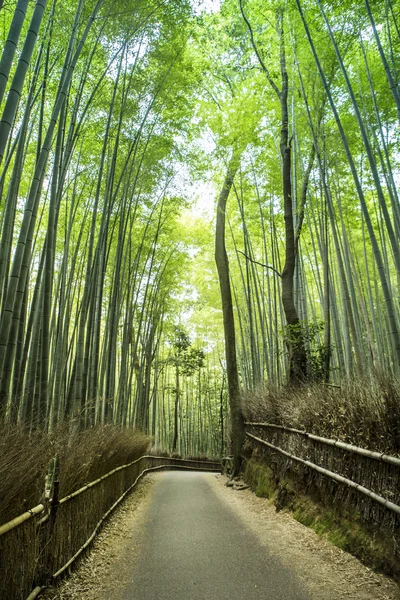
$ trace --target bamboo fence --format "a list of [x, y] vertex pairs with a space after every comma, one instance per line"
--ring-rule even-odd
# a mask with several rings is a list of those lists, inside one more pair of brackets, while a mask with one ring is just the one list
[[359, 515], [360, 519], [372, 532], [383, 536], [391, 542], [394, 553], [398, 554], [400, 542], [399, 532], [400, 512], [400, 458], [376, 452], [278, 424], [246, 422], [246, 437], [252, 448], [257, 451], [280, 479], [288, 476], [297, 480], [305, 493], [311, 490], [316, 491], [323, 502], [334, 507], [337, 512], [344, 514], [350, 511]]
[[220, 470], [220, 463], [215, 461], [161, 457], [146, 455], [126, 465], [122, 465], [96, 480], [89, 483], [58, 501], [58, 466], [56, 461], [52, 468], [50, 480], [46, 478], [45, 492], [43, 501], [35, 507], [10, 521], [0, 527], [0, 597], [9, 600], [32, 600], [38, 596], [47, 585], [71, 570], [73, 563], [85, 553], [104, 522], [111, 513], [147, 472], [164, 469], [176, 469], [197, 470], [214, 472]]

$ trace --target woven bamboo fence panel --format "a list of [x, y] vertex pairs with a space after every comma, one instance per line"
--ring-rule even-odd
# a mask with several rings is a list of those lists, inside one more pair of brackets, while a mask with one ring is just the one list
[[215, 461], [179, 459], [166, 457], [144, 456], [130, 464], [115, 469], [108, 474], [60, 500], [57, 505], [47, 512], [45, 507], [39, 506], [33, 515], [15, 526], [13, 522], [0, 527], [0, 598], [10, 600], [25, 600], [34, 589], [39, 590], [53, 580], [53, 576], [63, 569], [76, 554], [83, 554], [88, 542], [100, 526], [104, 517], [121, 497], [147, 470], [170, 469], [202, 470], [215, 472], [220, 470], [220, 463]]
[[[400, 506], [400, 459], [380, 454], [343, 444], [346, 448], [335, 445], [334, 441], [307, 434], [300, 431], [272, 424], [256, 424], [246, 423], [246, 433], [256, 436], [292, 455], [343, 477], [362, 486], [398, 507]], [[248, 444], [258, 452], [277, 475], [283, 477], [292, 474], [303, 483], [305, 494], [308, 488], [313, 487], [318, 489], [322, 498], [330, 504], [340, 508], [344, 513], [348, 507], [358, 512], [362, 521], [376, 531], [384, 529], [392, 538], [397, 550], [400, 543], [399, 530], [400, 518], [399, 514], [346, 484], [338, 482], [296, 461], [276, 450], [258, 443], [248, 435]]]

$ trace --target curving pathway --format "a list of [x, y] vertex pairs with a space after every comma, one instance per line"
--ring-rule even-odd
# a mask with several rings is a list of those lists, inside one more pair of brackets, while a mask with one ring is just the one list
[[140, 555], [134, 562], [130, 583], [121, 596], [125, 600], [311, 600], [294, 575], [260, 543], [257, 538], [216, 494], [209, 482], [216, 475], [194, 472], [168, 472], [159, 475], [148, 511]]

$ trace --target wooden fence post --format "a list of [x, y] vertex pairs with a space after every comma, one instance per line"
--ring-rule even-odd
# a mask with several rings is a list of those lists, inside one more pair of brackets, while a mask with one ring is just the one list
[[38, 560], [34, 580], [35, 586], [42, 586], [47, 584], [52, 574], [52, 565], [49, 558], [52, 551], [51, 542], [52, 535], [54, 530], [59, 501], [59, 457], [55, 456], [50, 462], [47, 474], [45, 480], [44, 497], [42, 503], [45, 507], [41, 517], [37, 523], [38, 531]]

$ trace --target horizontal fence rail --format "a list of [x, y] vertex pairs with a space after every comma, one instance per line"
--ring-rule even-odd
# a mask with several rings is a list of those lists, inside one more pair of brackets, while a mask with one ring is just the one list
[[[185, 459], [164, 457], [160, 456], [160, 457], [149, 455], [145, 455], [127, 464], [116, 468], [94, 481], [89, 483], [72, 493], [66, 496], [59, 501], [59, 505], [68, 501], [89, 489], [90, 488], [97, 485], [114, 474], [146, 459], [156, 461], [161, 461], [166, 463], [159, 468], [165, 468], [169, 467], [182, 468], [181, 462], [186, 464], [182, 467], [187, 469], [204, 470], [208, 470], [215, 471], [215, 466], [220, 471], [220, 463], [215, 461], [198, 461], [190, 459]], [[197, 467], [198, 463], [201, 463], [202, 467]], [[190, 463], [189, 466], [185, 463]]]
[[44, 504], [40, 504], [22, 514], [1, 526], [0, 527], [0, 536], [1, 536], [22, 524], [26, 521], [43, 512], [45, 508]]
[[112, 512], [147, 473], [165, 469], [192, 470], [211, 472], [221, 471], [221, 464], [217, 461], [173, 458], [146, 455], [127, 464], [116, 468], [96, 480], [89, 483], [58, 501], [52, 502], [56, 493], [48, 501], [40, 504], [0, 527], [0, 563], [2, 575], [0, 581], [0, 597], [9, 600], [32, 600], [40, 595], [45, 587], [69, 570], [74, 562], [87, 550], [106, 519]]
[[305, 431], [277, 424], [252, 422], [246, 422], [245, 425], [254, 427], [278, 429], [289, 432], [298, 434], [308, 438], [309, 439], [328, 445], [340, 448], [353, 453], [400, 467], [400, 458], [389, 455], [369, 450], [336, 440], [319, 436]]
[[378, 495], [359, 484], [338, 474], [323, 468], [307, 460], [304, 460], [270, 443], [247, 432], [246, 436], [288, 457], [294, 461], [302, 464], [338, 482], [353, 488], [359, 492], [381, 504], [386, 508], [400, 515], [400, 506], [397, 505]]
[[262, 448], [269, 448], [268, 454], [264, 454], [267, 463], [279, 478], [285, 478], [286, 473], [298, 480], [300, 488], [317, 491], [323, 501], [338, 507], [339, 512], [354, 511], [365, 524], [379, 535], [384, 532], [385, 539], [391, 539], [396, 547], [400, 544], [399, 531], [400, 499], [400, 461], [398, 457], [370, 450], [336, 440], [316, 435], [312, 433], [278, 424], [258, 422], [246, 422], [246, 439], [263, 453]]

